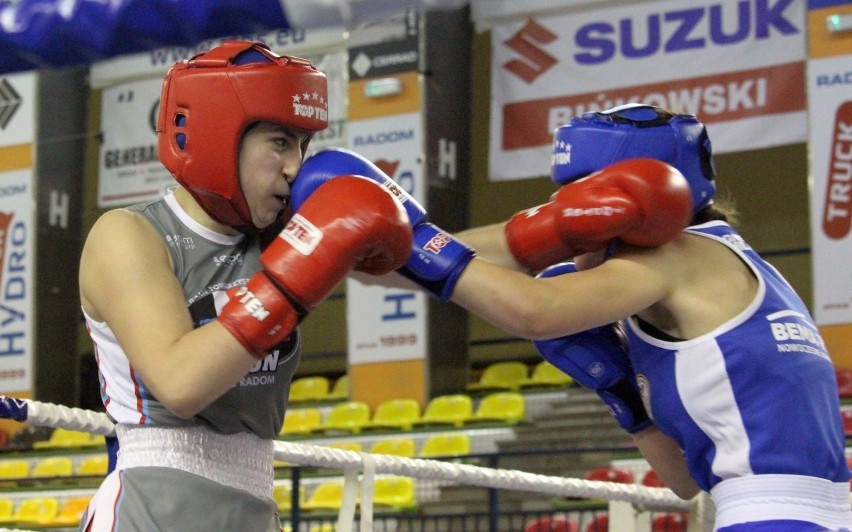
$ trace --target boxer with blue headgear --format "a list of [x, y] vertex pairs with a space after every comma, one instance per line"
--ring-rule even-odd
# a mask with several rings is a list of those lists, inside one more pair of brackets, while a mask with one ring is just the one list
[[556, 129], [554, 134], [551, 176], [555, 183], [562, 185], [572, 182], [614, 163], [634, 158], [650, 157], [670, 164], [682, 173], [690, 186], [694, 214], [711, 204], [716, 191], [711, 143], [704, 125], [693, 114], [676, 114], [658, 107], [642, 104], [628, 104], [604, 111], [587, 113], [575, 118], [569, 123]]
[[[452, 301], [510, 334], [531, 340], [542, 357], [599, 395], [660, 479], [679, 496], [688, 500], [701, 490], [708, 492], [715, 508], [714, 527], [718, 532], [852, 530], [848, 469], [835, 368], [808, 308], [786, 279], [754, 250], [730, 224], [732, 212], [716, 200], [710, 141], [698, 118], [646, 105], [628, 105], [579, 116], [555, 132], [552, 178], [561, 187], [546, 204], [519, 213], [507, 222], [469, 229], [454, 236], [477, 251], [454, 286]], [[550, 265], [568, 256], [574, 262]], [[528, 270], [540, 270], [534, 279]]]

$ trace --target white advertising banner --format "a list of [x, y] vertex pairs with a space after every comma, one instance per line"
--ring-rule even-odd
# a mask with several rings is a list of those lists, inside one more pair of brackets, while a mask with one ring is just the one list
[[[33, 389], [33, 361], [34, 287], [33, 281], [36, 228], [34, 224], [33, 189], [34, 176], [31, 168], [0, 173], [0, 262], [0, 341], [0, 393], [27, 392]], [[33, 94], [27, 94], [25, 98], [32, 98]]]
[[156, 126], [162, 82], [160, 78], [121, 83], [103, 91], [101, 132], [103, 136], [100, 151], [98, 194], [98, 208], [110, 208], [159, 199], [166, 192], [167, 188], [176, 184], [168, 170], [160, 163], [157, 152], [157, 139]]
[[[427, 350], [427, 297], [423, 292], [376, 286], [366, 286], [355, 280], [347, 279], [347, 296], [348, 360], [350, 365], [354, 364], [426, 359]], [[426, 183], [422, 171], [422, 116], [419, 112], [350, 122], [348, 126], [350, 144], [353, 150], [372, 161], [419, 202], [425, 206]]]
[[342, 28], [329, 27], [308, 30], [292, 29], [283, 29], [248, 35], [233, 36], [199, 42], [194, 46], [178, 46], [157, 48], [145, 53], [130, 54], [95, 63], [91, 68], [90, 84], [95, 88], [101, 88], [135, 78], [156, 76], [161, 77], [174, 63], [185, 60], [217, 46], [226, 40], [235, 38], [265, 43], [273, 51], [280, 54], [303, 55], [325, 51], [331, 48], [345, 48], [345, 34]]
[[679, 0], [636, 2], [589, 11], [555, 14], [492, 26], [491, 102], [489, 172], [492, 180], [517, 179], [549, 175], [552, 130], [584, 112], [597, 111], [628, 102], [643, 102], [695, 114], [707, 124], [717, 153], [746, 150], [807, 141], [805, 98], [806, 3], [798, 0], [697, 0], [686, 4]]
[[35, 313], [34, 300], [35, 239], [37, 234], [34, 211], [34, 174], [33, 170], [35, 134], [35, 102], [37, 94], [37, 76], [30, 72], [0, 77], [0, 394], [27, 393], [32, 391], [34, 379], [33, 359]]
[[810, 188], [811, 236], [814, 296], [813, 313], [832, 349], [832, 356], [843, 368], [852, 369], [852, 89], [852, 35], [847, 31], [832, 31], [830, 21], [852, 20], [852, 2], [837, 0], [809, 0], [809, 59], [807, 68], [809, 120]]
[[0, 77], [0, 147], [28, 144], [32, 144], [35, 138], [34, 107], [36, 95], [36, 74], [30, 73], [10, 75]]
[[[814, 299], [814, 314], [818, 325], [826, 325], [852, 323], [852, 198], [852, 103], [852, 68], [848, 55], [811, 60], [808, 66], [808, 82], [811, 131], [810, 165], [812, 181], [810, 198], [813, 272], [815, 282]], [[832, 80], [847, 80], [843, 82], [832, 82]]]

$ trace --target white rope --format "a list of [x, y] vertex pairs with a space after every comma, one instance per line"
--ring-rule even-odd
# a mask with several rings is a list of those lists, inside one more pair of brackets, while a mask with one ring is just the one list
[[[667, 506], [676, 509], [690, 509], [694, 504], [693, 500], [683, 501], [667, 488], [655, 488], [638, 485], [549, 476], [515, 470], [497, 469], [471, 465], [376, 454], [364, 459], [365, 454], [325, 446], [276, 441], [274, 445], [274, 459], [301, 465], [343, 469], [345, 474], [355, 474], [355, 480], [348, 483], [357, 485], [357, 472], [365, 471], [364, 486], [372, 487], [373, 477], [377, 472], [425, 479], [438, 480], [482, 487], [541, 493], [554, 496], [617, 500], [638, 504]], [[113, 433], [114, 426], [105, 414], [49, 403], [30, 400], [14, 399], [15, 406], [22, 407], [24, 420], [31, 424], [107, 435]], [[0, 407], [7, 398], [0, 396]], [[23, 417], [16, 411], [17, 419]], [[350, 491], [358, 491], [350, 486]]]
[[[659, 505], [679, 509], [690, 509], [694, 501], [685, 501], [666, 488], [655, 488], [637, 485], [548, 476], [513, 470], [489, 468], [471, 465], [377, 454], [372, 456], [376, 473], [386, 473], [425, 479], [449, 481], [461, 484], [492, 488], [534, 492], [563, 497], [594, 498], [625, 501], [637, 504]], [[350, 469], [360, 469], [364, 466], [361, 454], [353, 451], [322, 446], [276, 441], [274, 447], [276, 459], [311, 466]]]

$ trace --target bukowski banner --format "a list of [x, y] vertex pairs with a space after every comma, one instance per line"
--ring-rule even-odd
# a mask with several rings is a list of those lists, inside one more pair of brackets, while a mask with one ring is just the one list
[[592, 11], [554, 14], [496, 25], [491, 30], [492, 51], [489, 174], [492, 180], [518, 179], [550, 175], [550, 149], [553, 130], [583, 112], [595, 111], [629, 102], [642, 102], [696, 114], [707, 125], [717, 153], [745, 150], [803, 142], [808, 138], [805, 95], [806, 3], [798, 0], [698, 0], [689, 2], [672, 0], [655, 2], [633, 2]]

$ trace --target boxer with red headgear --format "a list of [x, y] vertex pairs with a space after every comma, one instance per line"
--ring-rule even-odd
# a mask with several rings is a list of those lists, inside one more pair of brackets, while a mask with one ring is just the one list
[[[83, 530], [112, 530], [120, 521], [122, 530], [280, 530], [273, 489], [273, 442], [282, 426], [291, 380], [302, 352], [298, 324], [352, 269], [378, 275], [404, 265], [413, 241], [407, 213], [383, 186], [361, 176], [344, 176], [316, 188], [292, 217], [288, 209], [290, 190], [313, 133], [327, 127], [326, 77], [305, 59], [276, 55], [259, 43], [231, 41], [174, 66], [165, 77], [158, 124], [160, 158], [180, 185], [159, 200], [107, 212], [91, 227], [80, 263], [80, 297], [97, 356], [106, 411], [115, 422], [120, 449], [116, 465], [93, 498], [82, 525]], [[264, 239], [278, 222], [286, 222], [269, 244]]]

